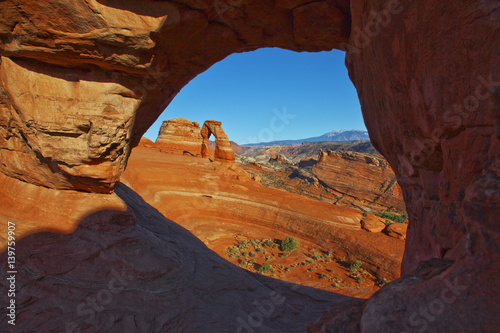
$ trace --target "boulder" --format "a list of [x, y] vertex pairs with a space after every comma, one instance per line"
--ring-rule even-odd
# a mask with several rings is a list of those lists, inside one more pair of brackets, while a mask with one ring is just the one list
[[381, 232], [386, 228], [386, 224], [383, 222], [384, 220], [375, 216], [370, 214], [365, 218], [361, 221], [361, 225], [364, 230], [377, 233], [377, 232]]
[[393, 223], [389, 225], [385, 229], [386, 234], [392, 237], [404, 240], [406, 239], [406, 237], [408, 225], [404, 223]]

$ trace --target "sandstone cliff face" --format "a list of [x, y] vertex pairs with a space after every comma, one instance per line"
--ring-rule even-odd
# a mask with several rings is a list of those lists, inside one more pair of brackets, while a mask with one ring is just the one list
[[[248, 6], [246, 1], [228, 4], [222, 1], [142, 2], [125, 1], [106, 3], [94, 0], [44, 2], [10, 0], [0, 2], [0, 46], [1, 66], [0, 89], [1, 135], [0, 150], [2, 161], [0, 171], [12, 177], [51, 188], [106, 192], [112, 191], [125, 167], [131, 146], [135, 146], [143, 134], [185, 84], [214, 63], [235, 52], [248, 51], [267, 46], [277, 46], [295, 50], [319, 51], [339, 47], [342, 42], [346, 42], [349, 31], [348, 7], [346, 1], [328, 1], [317, 5], [300, 1], [292, 3], [265, 1]], [[315, 36], [323, 36], [315, 41], [311, 38]]]
[[182, 118], [173, 118], [175, 119], [165, 120], [160, 128], [158, 137], [155, 142], [158, 148], [163, 152], [178, 154], [188, 154], [194, 156], [201, 156], [202, 138], [200, 131], [199, 123]]
[[[370, 0], [350, 2], [350, 13], [345, 1], [238, 1], [224, 7], [211, 1], [145, 2], [80, 0], [36, 1], [7, 0], [0, 2], [0, 171], [7, 176], [54, 189], [70, 189], [104, 193], [112, 191], [125, 167], [130, 150], [182, 87], [198, 74], [230, 54], [269, 46], [301, 51], [317, 51], [338, 48], [347, 50], [346, 63], [359, 96], [365, 121], [373, 144], [386, 158], [395, 171], [402, 189], [410, 219], [403, 273], [408, 275], [383, 289], [367, 302], [335, 307], [350, 312], [321, 320], [324, 326], [340, 332], [344, 326], [355, 330], [388, 332], [431, 329], [437, 331], [494, 331], [498, 325], [498, 246], [500, 242], [498, 182], [500, 178], [498, 104], [500, 15], [497, 0], [395, 1]], [[41, 266], [42, 271], [25, 283], [37, 290], [39, 299], [52, 295], [55, 288], [37, 280], [39, 276], [58, 275], [54, 266]], [[27, 310], [26, 332], [39, 327], [41, 319]], [[44, 239], [43, 244], [50, 245], [44, 253], [60, 253], [56, 244]], [[430, 309], [435, 316], [424, 317], [418, 313], [422, 307]], [[125, 298], [115, 306], [134, 303], [135, 297]], [[22, 261], [36, 265], [33, 258], [25, 254]], [[69, 297], [66, 290], [53, 305]], [[53, 309], [52, 318], [59, 317], [60, 309]], [[359, 325], [353, 325], [349, 318], [358, 318]], [[43, 306], [34, 312], [47, 314]], [[223, 281], [218, 288], [228, 287]], [[128, 311], [123, 305], [118, 312]]]
[[363, 210], [371, 212], [378, 212], [385, 209], [393, 208], [399, 211], [404, 211], [405, 207], [401, 190], [397, 182], [396, 176], [385, 159], [364, 154], [352, 152], [333, 152], [329, 151], [328, 153], [321, 153], [317, 164], [312, 167], [312, 174], [323, 184], [335, 191], [338, 199], [337, 204], [356, 206]]

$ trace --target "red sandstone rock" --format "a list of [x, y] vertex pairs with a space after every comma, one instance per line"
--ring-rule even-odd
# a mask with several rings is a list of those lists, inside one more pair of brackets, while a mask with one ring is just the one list
[[202, 148], [201, 152], [203, 157], [208, 157], [210, 153], [209, 152], [208, 141], [211, 135], [213, 134], [215, 138], [215, 160], [223, 162], [230, 162], [234, 163], [235, 159], [235, 155], [228, 138], [221, 126], [221, 122], [213, 120], [206, 120], [201, 130], [201, 135], [203, 139]]
[[273, 155], [269, 160], [269, 162], [277, 162], [287, 164], [291, 163], [290, 162], [286, 157], [280, 154], [276, 155]]
[[330, 151], [327, 153], [321, 151], [317, 163], [312, 167], [312, 172], [322, 183], [336, 192], [339, 199], [337, 203], [348, 206], [353, 205], [374, 213], [378, 212], [382, 209], [394, 208], [401, 211], [405, 211], [405, 207], [400, 187], [397, 182], [396, 176], [388, 164], [384, 159], [360, 153], [352, 152], [334, 152]]
[[[352, 298], [328, 292], [292, 284], [245, 271], [228, 262], [209, 249], [195, 236], [177, 224], [167, 219], [129, 188], [121, 183], [111, 195], [52, 190], [24, 183], [23, 193], [29, 194], [25, 187], [37, 188], [33, 193], [47, 193], [39, 198], [48, 200], [47, 212], [54, 212], [54, 206], [61, 205], [60, 214], [55, 216], [53, 222], [63, 222], [62, 215], [69, 213], [71, 221], [76, 216], [70, 207], [78, 205], [77, 210], [94, 209], [79, 218], [80, 223], [64, 233], [40, 232], [21, 239], [16, 237], [16, 326], [9, 325], [5, 310], [0, 320], [2, 332], [230, 332], [242, 331], [252, 319], [251, 314], [258, 310], [260, 304], [272, 305], [275, 309], [259, 323], [259, 330], [273, 332], [286, 328], [288, 332], [303, 332], [307, 323], [327, 309], [329, 304]], [[103, 205], [103, 197], [113, 197], [129, 208], [127, 212]], [[0, 300], [7, 301], [8, 284], [6, 270], [2, 268], [0, 284], [5, 293]], [[7, 267], [7, 255], [1, 255], [0, 262], [1, 267]], [[26, 219], [16, 220], [19, 230]], [[33, 197], [29, 204], [41, 205]], [[59, 225], [51, 231], [61, 231]], [[20, 202], [17, 196], [13, 201]], [[51, 216], [43, 219], [49, 221]]]
[[[207, 160], [178, 155], [166, 155], [153, 150], [136, 147], [129, 161], [127, 169], [122, 178], [138, 193], [168, 218], [179, 223], [207, 243], [216, 242], [216, 235], [244, 229], [280, 231], [287, 235], [292, 234], [301, 239], [338, 252], [339, 259], [345, 256], [349, 260], [363, 260], [364, 266], [376, 275], [393, 279], [398, 278], [403, 242], [381, 233], [373, 234], [361, 230], [362, 211], [315, 200], [297, 194], [262, 186], [237, 165], [217, 162], [211, 163]], [[224, 249], [212, 248], [224, 256]]]
[[148, 139], [149, 138], [143, 137], [142, 137], [138, 145], [139, 146], [147, 148], [156, 148], [156, 147], [155, 143]]
[[387, 234], [392, 237], [397, 238], [404, 240], [406, 239], [407, 229], [408, 225], [403, 223], [395, 223], [388, 225], [385, 229], [386, 234]]
[[[498, 326], [498, 245], [500, 241], [498, 183], [499, 176], [498, 95], [500, 34], [498, 2], [493, 0], [419, 1], [404, 0], [394, 1], [371, 0], [351, 2], [350, 14], [345, 9], [345, 1], [295, 2], [290, 7], [281, 1], [244, 1], [224, 9], [212, 7], [213, 1], [158, 2], [47, 1], [9, 0], [0, 2], [0, 171], [7, 176], [54, 189], [111, 192], [125, 168], [130, 150], [181, 88], [195, 76], [232, 53], [253, 50], [260, 47], [280, 47], [297, 50], [347, 49], [346, 61], [350, 76], [357, 89], [366, 125], [374, 145], [387, 159], [397, 174], [407, 205], [410, 220], [403, 272], [409, 276], [390, 284], [362, 306], [353, 318], [362, 318], [359, 328], [365, 331], [390, 332], [431, 327], [436, 331], [495, 331]], [[46, 297], [60, 289], [26, 269], [26, 280], [20, 282], [29, 304], [42, 304], [26, 310], [25, 330], [63, 331], [58, 320], [66, 317], [68, 307], [60, 302], [76, 294], [68, 288], [76, 280], [67, 278], [56, 302]], [[144, 311], [156, 314], [143, 322], [127, 307], [142, 296], [133, 294], [114, 304], [120, 325], [130, 322], [141, 329], [164, 314], [164, 306]], [[431, 322], [412, 315], [442, 299], [447, 282], [462, 287]], [[61, 252], [56, 250], [57, 244], [43, 237], [30, 252], [49, 247], [40, 254], [80, 253], [74, 249], [87, 248], [85, 241], [100, 235], [92, 234], [83, 236], [83, 242], [65, 242]], [[337, 314], [335, 322], [323, 321], [325, 329], [341, 331], [346, 318]], [[82, 270], [95, 276], [105, 267], [109, 270], [112, 266], [87, 265]], [[26, 254], [22, 260], [37, 269], [44, 266]], [[139, 235], [135, 244], [148, 244], [158, 238]], [[92, 294], [93, 283], [78, 292], [82, 299]], [[171, 315], [191, 325], [190, 316], [185, 312]], [[199, 325], [218, 322], [211, 312]], [[429, 272], [424, 267], [435, 261], [443, 264]], [[181, 266], [188, 260], [199, 262], [193, 256], [174, 261]], [[75, 259], [63, 257], [55, 263], [72, 264]], [[187, 290], [202, 290], [204, 285], [189, 285]], [[244, 281], [246, 276], [231, 275], [233, 280]], [[227, 288], [227, 280], [222, 280], [217, 290]], [[58, 275], [59, 271], [47, 268], [46, 273]], [[161, 276], [169, 272], [145, 271]], [[187, 301], [194, 298], [168, 297]], [[87, 256], [94, 258], [100, 253], [92, 252]], [[250, 304], [243, 297], [238, 304]], [[235, 299], [232, 294], [221, 299]], [[293, 320], [288, 327], [297, 328]], [[169, 233], [161, 228], [161, 236]]]
[[178, 154], [186, 154], [197, 157], [201, 156], [202, 138], [199, 123], [182, 118], [175, 118], [173, 119], [165, 120], [162, 125], [159, 131], [159, 134], [156, 140], [156, 146], [163, 152]]
[[383, 219], [376, 217], [378, 216], [372, 215], [370, 213], [370, 215], [361, 221], [361, 225], [364, 230], [371, 232], [379, 232], [383, 231], [386, 227], [386, 225], [383, 221]]

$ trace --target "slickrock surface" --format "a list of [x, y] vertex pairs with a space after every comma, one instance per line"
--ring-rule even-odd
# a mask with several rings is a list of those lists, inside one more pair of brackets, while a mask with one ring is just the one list
[[332, 250], [340, 259], [344, 256], [351, 261], [358, 259], [364, 261], [364, 266], [376, 275], [393, 279], [398, 277], [401, 257], [403, 249], [403, 243], [384, 234], [370, 234], [361, 229], [361, 221], [364, 217], [361, 211], [345, 207], [329, 204], [284, 191], [265, 187], [251, 178], [245, 171], [235, 165], [210, 161], [187, 156], [162, 154], [158, 150], [135, 147], [122, 180], [168, 218], [178, 223], [192, 232], [211, 248], [223, 257], [226, 247], [234, 245], [234, 236], [248, 229], [262, 233], [261, 238], [278, 238], [273, 232], [281, 232], [280, 236], [292, 236], [327, 250]]
[[[386, 286], [367, 302], [341, 306], [332, 299], [332, 309], [344, 309], [345, 315], [330, 311], [331, 320], [324, 317], [317, 325], [332, 331], [394, 332], [409, 331], [497, 331], [500, 293], [497, 287], [499, 275], [500, 212], [499, 183], [500, 176], [499, 97], [500, 13], [497, 0], [395, 0], [337, 1], [264, 1], [242, 0], [225, 6], [213, 1], [131, 1], [61, 0], [53, 1], [7, 0], [0, 3], [0, 171], [7, 176], [50, 189], [110, 193], [118, 183], [132, 148], [184, 85], [201, 72], [231, 54], [266, 47], [280, 47], [298, 51], [347, 50], [346, 65], [359, 97], [365, 122], [373, 144], [395, 170], [406, 203], [410, 221], [402, 270], [403, 278]], [[86, 281], [77, 280], [80, 273], [57, 289], [45, 276], [60, 272], [25, 255], [22, 264], [46, 268], [45, 273], [24, 273], [34, 290], [22, 289], [53, 305], [49, 298], [60, 290], [63, 302], [71, 302], [71, 283], [85, 289]], [[23, 331], [44, 329], [43, 325], [56, 325], [67, 307], [31, 308], [27, 301]], [[230, 312], [214, 311], [194, 322], [186, 311], [158, 321], [162, 323], [199, 324], [205, 328]], [[48, 257], [87, 250], [87, 243], [52, 241], [41, 239]], [[121, 324], [142, 325], [135, 311], [128, 308], [136, 299], [132, 297], [112, 303]], [[140, 303], [138, 309], [157, 314], [165, 313], [161, 305], [154, 306], [154, 295], [143, 293], [152, 309]], [[105, 272], [112, 267], [98, 264], [82, 267], [91, 272]], [[196, 261], [195, 255], [175, 262], [182, 267]], [[221, 280], [213, 289], [225, 292], [229, 282]], [[180, 298], [186, 308], [199, 296]], [[111, 241], [120, 235], [113, 230], [102, 236]], [[226, 301], [242, 292], [240, 287], [221, 299]], [[139, 243], [143, 251], [151, 248], [149, 242]], [[179, 285], [179, 290], [203, 290], [203, 286], [191, 289]], [[248, 299], [239, 299], [240, 307], [249, 305]], [[302, 313], [313, 321], [306, 305]], [[118, 260], [111, 265], [119, 266], [128, 261]], [[205, 330], [220, 332], [220, 326]], [[350, 318], [361, 318], [357, 326]], [[79, 260], [65, 260], [65, 266]], [[10, 194], [1, 188], [3, 198]], [[149, 316], [146, 323], [157, 323]], [[311, 299], [304, 295], [301, 304]], [[421, 314], [427, 308], [432, 315]], [[203, 282], [217, 281], [208, 277]], [[36, 205], [48, 205], [38, 200]]]
[[[0, 173], [0, 229], [7, 231], [9, 221], [15, 224], [15, 240], [19, 240], [31, 234], [48, 231], [64, 234], [72, 233], [77, 228], [80, 221], [93, 212], [102, 210], [127, 211], [127, 206], [114, 194], [101, 194], [72, 191], [60, 191], [29, 184], [6, 176]], [[8, 233], [1, 231], [0, 236], [0, 245], [1, 251], [6, 250]]]
[[182, 118], [175, 118], [173, 119], [165, 120], [161, 125], [158, 136], [155, 142], [157, 147], [159, 147], [162, 152], [177, 154], [188, 154], [194, 156], [201, 156], [202, 145], [203, 139], [200, 130], [199, 123]]
[[323, 184], [332, 189], [337, 196], [338, 202], [344, 205], [352, 205], [371, 212], [376, 212], [382, 209], [394, 208], [400, 211], [404, 211], [405, 207], [402, 195], [401, 189], [397, 182], [396, 176], [387, 162], [383, 159], [361, 153], [349, 152], [332, 152], [324, 153], [320, 153], [319, 162], [312, 167], [312, 174]]
[[[0, 320], [1, 332], [217, 332], [244, 332], [247, 327], [263, 332], [304, 332], [307, 323], [327, 309], [328, 305], [349, 297], [279, 281], [240, 269], [218, 256], [188, 231], [163, 216], [132, 190], [121, 183], [114, 191], [129, 208], [128, 212], [100, 209], [84, 217], [77, 229], [71, 234], [37, 233], [18, 241], [16, 248], [17, 269], [16, 326], [9, 325], [4, 310]], [[1, 269], [0, 274], [3, 293], [0, 300], [6, 301], [6, 269]], [[6, 268], [6, 256], [0, 256], [0, 264]], [[96, 205], [99, 199], [89, 199], [87, 204]]]

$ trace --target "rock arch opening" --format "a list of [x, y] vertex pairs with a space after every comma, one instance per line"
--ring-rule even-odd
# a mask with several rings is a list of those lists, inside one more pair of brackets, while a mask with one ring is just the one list
[[[348, 50], [346, 63], [360, 98], [363, 114], [373, 143], [395, 170], [402, 187], [411, 221], [402, 269], [405, 276], [369, 300], [349, 303], [349, 322], [335, 314], [345, 306], [336, 307], [317, 324], [333, 327], [383, 331], [407, 331], [423, 306], [441, 317], [431, 323], [436, 332], [498, 327], [498, 266], [494, 263], [499, 253], [498, 202], [498, 104], [500, 69], [498, 61], [500, 13], [497, 0], [400, 1], [253, 1], [242, 0], [222, 9], [213, 7], [214, 1], [174, 1], [171, 15], [164, 13], [151, 20], [144, 20], [128, 5], [126, 12], [130, 19], [114, 20], [87, 5], [93, 1], [32, 1], [10, 0], [0, 2], [0, 116], [0, 170], [10, 184], [18, 180], [54, 190], [72, 190], [108, 193], [112, 191], [125, 167], [130, 150], [183, 86], [199, 73], [232, 53], [271, 46], [300, 51], [316, 51], [336, 48]], [[35, 104], [20, 102], [20, 98], [60, 101], [73, 107], [54, 109], [67, 119], [64, 123], [41, 114]], [[19, 65], [21, 61], [36, 63], [50, 73], [69, 74], [64, 83], [51, 79], [59, 75], [46, 75]], [[94, 69], [97, 73], [77, 80], [74, 71]], [[443, 300], [443, 288], [454, 288], [456, 298]], [[23, 219], [21, 212], [6, 206], [5, 214]], [[119, 110], [133, 110], [130, 121], [117, 121], [124, 116]], [[421, 330], [431, 325], [430, 319], [418, 317]], [[96, 103], [96, 93], [106, 91], [106, 100]], [[144, 1], [143, 6], [154, 9], [157, 1]], [[395, 308], [401, 309], [398, 320], [393, 317]], [[455, 316], [472, 311], [479, 315]], [[72, 152], [75, 146], [82, 155], [76, 156]], [[48, 314], [45, 320], [57, 324]]]

